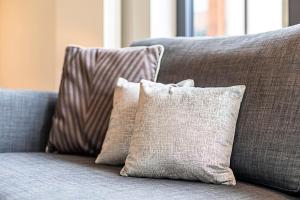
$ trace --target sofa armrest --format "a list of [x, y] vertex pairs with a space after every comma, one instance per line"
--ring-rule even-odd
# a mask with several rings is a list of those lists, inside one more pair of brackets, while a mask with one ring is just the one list
[[57, 94], [53, 93], [26, 91], [17, 91], [0, 89], [0, 153], [7, 152], [33, 152], [44, 151], [48, 138], [49, 133], [51, 126], [52, 116], [54, 112], [57, 96]]

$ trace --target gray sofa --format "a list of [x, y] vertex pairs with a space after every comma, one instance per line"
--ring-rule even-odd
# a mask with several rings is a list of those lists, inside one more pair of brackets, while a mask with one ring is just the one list
[[120, 177], [119, 172], [122, 167], [117, 167], [94, 164], [95, 158], [76, 155], [68, 155], [48, 154], [44, 152], [51, 126], [51, 120], [55, 107], [57, 94], [41, 92], [0, 90], [0, 200], [20, 199], [24, 200], [31, 199], [140, 199], [235, 199], [243, 200], [262, 199], [266, 200], [285, 199], [299, 199], [299, 193], [297, 189], [300, 173], [299, 163], [300, 149], [299, 145], [300, 85], [300, 53], [298, 49], [300, 42], [300, 27], [294, 27], [285, 30], [263, 34], [240, 37], [211, 39], [207, 40], [195, 39], [154, 39], [136, 42], [132, 45], [164, 44], [165, 48], [165, 54], [161, 64], [161, 69], [158, 81], [166, 83], [179, 81], [188, 78], [193, 78], [197, 86], [225, 86], [239, 84], [245, 84], [247, 89], [240, 113], [231, 160], [231, 165], [238, 181], [236, 186], [215, 185], [202, 183], [176, 180]]

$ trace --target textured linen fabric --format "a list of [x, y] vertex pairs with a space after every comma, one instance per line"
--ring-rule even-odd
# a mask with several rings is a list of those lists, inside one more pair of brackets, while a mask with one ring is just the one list
[[231, 166], [237, 179], [249, 181], [287, 191], [300, 192], [300, 178], [300, 81], [300, 24], [277, 31], [265, 33], [233, 37], [204, 39], [192, 38], [164, 39], [153, 39], [137, 42], [132, 45], [149, 45], [157, 43], [164, 45], [165, 51], [162, 61], [158, 81], [163, 83], [174, 82], [188, 78], [194, 79], [196, 86], [205, 87], [226, 86], [242, 84], [248, 86], [245, 94], [237, 124], [233, 150], [231, 158]]
[[237, 86], [218, 88], [173, 87], [158, 83], [153, 83], [143, 80], [140, 85], [140, 91], [139, 102], [132, 136], [128, 155], [126, 159], [125, 165], [121, 172], [121, 176], [131, 176], [161, 178], [183, 179], [188, 180], [199, 180], [208, 183], [235, 185], [236, 183], [232, 170], [229, 168], [236, 123], [238, 116], [240, 105], [244, 94], [245, 86]]
[[48, 139], [49, 131], [51, 127], [51, 119], [54, 111], [57, 95], [53, 93], [26, 91], [19, 91], [0, 89], [0, 153], [5, 152], [27, 152], [42, 151], [44, 150]]
[[[119, 78], [117, 85], [115, 89], [113, 103], [113, 108], [111, 116], [108, 130], [100, 153], [95, 162], [100, 164], [123, 165], [127, 156], [134, 124], [139, 97], [139, 83], [128, 82], [127, 79]], [[194, 86], [194, 80], [185, 80], [176, 84], [172, 84], [173, 88], [177, 86], [182, 87], [186, 86], [190, 87]]]
[[32, 199], [44, 200], [116, 200], [120, 199], [125, 200], [147, 200], [151, 199], [156, 200], [165, 200], [169, 199], [176, 200], [188, 200], [192, 199], [199, 200], [222, 200], [226, 199], [231, 200], [278, 200], [297, 199], [262, 187], [256, 186], [246, 183], [238, 182], [235, 187], [230, 187], [221, 185], [205, 184], [198, 182], [193, 182], [159, 179], [135, 178], [127, 178], [119, 175], [120, 167], [113, 167], [94, 164], [94, 159], [91, 157], [85, 157], [65, 155], [40, 153], [0, 153], [0, 200], [34, 200]]
[[74, 46], [67, 47], [65, 57], [62, 77], [56, 110], [53, 119], [53, 123], [48, 144], [47, 152], [51, 152], [95, 155], [100, 152], [103, 140], [104, 140], [108, 125], [113, 101], [113, 94], [116, 83], [119, 77], [123, 77], [133, 82], [138, 82], [142, 79], [155, 81], [159, 68], [160, 60], [163, 53], [163, 47], [158, 45], [148, 47], [140, 47], [116, 49], [88, 48], [72, 47]]

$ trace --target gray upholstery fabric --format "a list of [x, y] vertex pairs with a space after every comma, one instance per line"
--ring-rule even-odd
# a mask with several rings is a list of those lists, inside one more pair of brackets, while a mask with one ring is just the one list
[[13, 152], [44, 151], [48, 139], [48, 135], [51, 125], [51, 121], [56, 101], [56, 94], [50, 93], [27, 91], [19, 91], [5, 90], [1, 89], [0, 92], [0, 152]]
[[239, 183], [235, 186], [225, 186], [205, 184], [198, 182], [190, 182], [161, 179], [134, 178], [122, 177], [119, 174], [120, 168], [93, 164], [95, 158], [41, 153], [2, 153], [0, 157], [0, 200], [62, 200], [111, 200], [125, 199], [136, 200], [145, 200], [149, 199], [162, 200], [204, 199], [215, 200], [213, 199], [248, 200], [258, 199], [269, 200], [292, 199], [294, 198], [276, 192], [271, 190], [245, 183]]
[[300, 188], [300, 83], [300, 25], [298, 25], [277, 31], [253, 35], [222, 38], [200, 39], [195, 38], [163, 39], [151, 39], [134, 43], [133, 45], [141, 45], [162, 44], [165, 48], [165, 53], [161, 65], [158, 82], [168, 83], [190, 78], [195, 80], [195, 86], [204, 87], [221, 87], [233, 85], [246, 85], [247, 89], [245, 93], [239, 116], [231, 160], [231, 166], [237, 179], [250, 181], [287, 191], [299, 192]]

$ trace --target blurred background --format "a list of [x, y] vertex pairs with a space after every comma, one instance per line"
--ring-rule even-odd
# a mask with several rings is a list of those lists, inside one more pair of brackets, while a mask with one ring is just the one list
[[263, 32], [277, 29], [298, 23], [300, 16], [300, 0], [295, 0], [0, 0], [0, 87], [5, 88], [56, 91], [59, 86], [65, 47], [70, 44], [93, 47], [118, 48], [128, 46], [132, 41], [152, 37], [174, 37], [178, 36], [189, 37], [208, 37], [242, 35]]

